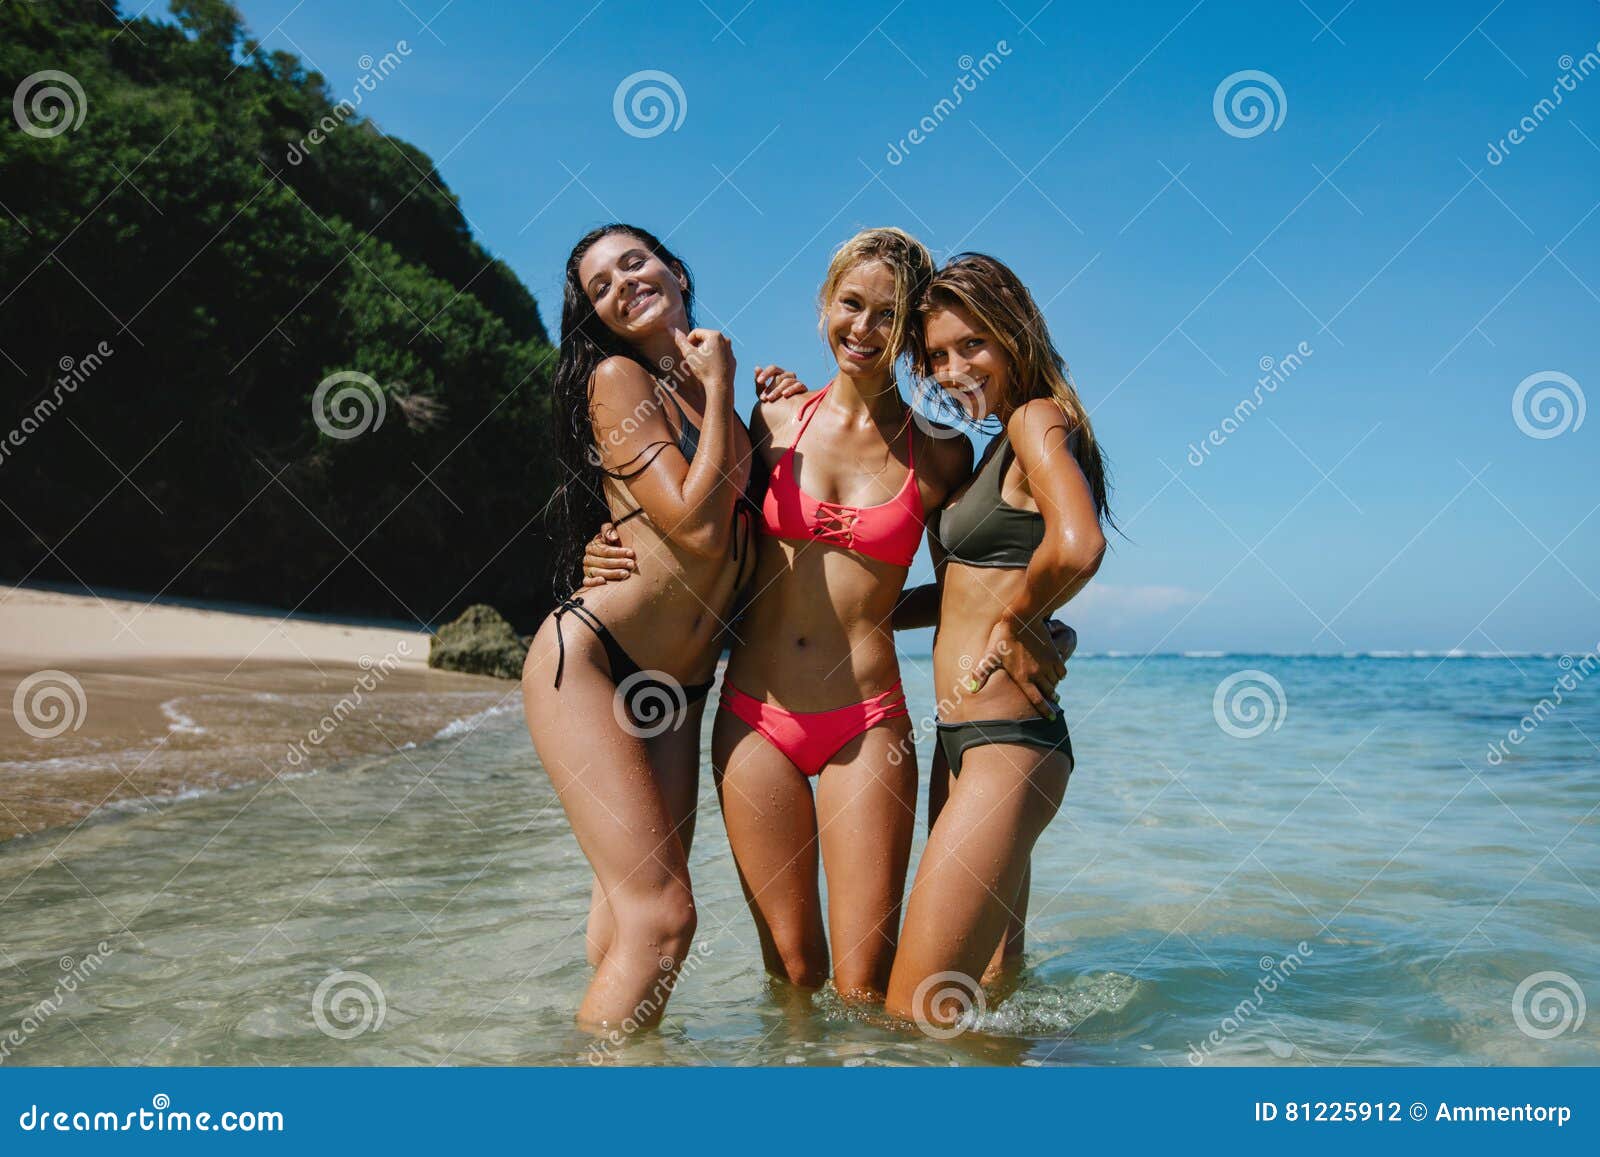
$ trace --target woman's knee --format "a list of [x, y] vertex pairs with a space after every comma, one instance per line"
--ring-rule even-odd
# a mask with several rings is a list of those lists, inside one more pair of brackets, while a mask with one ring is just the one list
[[615, 923], [614, 943], [624, 943], [635, 949], [650, 948], [660, 957], [680, 965], [689, 951], [697, 925], [697, 913], [691, 890], [686, 883], [672, 878], [654, 886], [618, 889], [609, 896]]
[[773, 955], [767, 962], [769, 971], [794, 985], [809, 988], [821, 987], [828, 979], [829, 965], [827, 945], [816, 937], [796, 928], [772, 928]]

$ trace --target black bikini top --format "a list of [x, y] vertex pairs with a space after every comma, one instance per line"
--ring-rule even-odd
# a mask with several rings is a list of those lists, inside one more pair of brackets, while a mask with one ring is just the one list
[[942, 545], [949, 559], [970, 566], [1013, 569], [1026, 567], [1044, 536], [1044, 519], [1041, 513], [1022, 509], [1006, 503], [1000, 495], [1004, 476], [1014, 452], [1007, 435], [999, 435], [965, 492], [929, 517], [929, 534]]
[[[759, 514], [766, 487], [768, 473], [760, 456], [752, 450], [751, 467], [744, 492], [736, 499], [734, 515], [735, 521], [744, 520], [746, 537]], [[692, 463], [699, 447], [700, 429], [691, 422], [672, 389], [662, 386], [662, 391], [671, 403], [677, 415], [677, 428], [673, 442], [688, 463]], [[646, 470], [668, 443], [660, 443], [641, 466], [624, 474], [611, 473], [611, 476], [623, 481], [636, 476]], [[618, 526], [645, 512], [641, 506], [613, 520], [613, 525]], [[740, 535], [735, 533], [733, 551], [735, 561], [740, 561]]]
[[[697, 452], [699, 443], [699, 428], [690, 422], [685, 411], [670, 388], [662, 388], [661, 391], [670, 402], [677, 414], [677, 427], [673, 442], [688, 463], [692, 463]], [[612, 477], [625, 482], [645, 471], [668, 443], [655, 443], [654, 450], [638, 468], [624, 473], [611, 473]], [[643, 513], [643, 507], [636, 508], [613, 520], [613, 525], [619, 525]]]

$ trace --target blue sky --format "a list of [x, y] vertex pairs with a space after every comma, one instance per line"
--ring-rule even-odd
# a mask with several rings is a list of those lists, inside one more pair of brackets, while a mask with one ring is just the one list
[[[831, 248], [862, 225], [901, 224], [942, 256], [975, 247], [1012, 263], [1042, 303], [1116, 469], [1116, 507], [1127, 529], [1090, 592], [1068, 611], [1090, 650], [1592, 650], [1600, 639], [1600, 498], [1595, 485], [1600, 416], [1550, 438], [1526, 435], [1512, 414], [1518, 383], [1549, 370], [1568, 376], [1528, 387], [1600, 402], [1600, 73], [1578, 77], [1600, 40], [1600, 5], [1573, 0], [1530, 13], [1494, 0], [1407, 8], [1361, 0], [1082, 6], [1031, 0], [786, 5], [773, 2], [507, 4], [453, 0], [246, 1], [240, 7], [267, 47], [298, 52], [342, 94], [373, 58], [406, 41], [411, 55], [363, 101], [362, 112], [433, 155], [484, 245], [519, 272], [555, 329], [562, 258], [583, 230], [615, 216], [667, 233], [698, 275], [706, 322], [731, 332], [742, 367], [778, 360], [820, 386], [830, 366], [814, 327], [814, 293]], [[683, 93], [679, 126], [647, 138], [626, 133], [612, 111], [619, 84], [644, 69], [669, 73]], [[1268, 73], [1282, 92], [1275, 129], [1217, 120], [1213, 99], [1223, 79], [1247, 69]], [[1189, 453], [1256, 391], [1263, 358], [1280, 361], [1303, 344], [1312, 352], [1195, 466]], [[936, 126], [892, 163], [887, 154], [926, 116]], [[935, 111], [966, 75], [960, 107]]]

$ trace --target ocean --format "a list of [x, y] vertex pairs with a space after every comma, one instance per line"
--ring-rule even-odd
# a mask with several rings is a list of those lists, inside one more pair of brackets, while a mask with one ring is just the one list
[[[1600, 1065], [1600, 1038], [1585, 999], [1600, 990], [1600, 817], [1600, 684], [1592, 665], [1552, 656], [1497, 658], [1421, 656], [1207, 656], [1079, 656], [1062, 688], [1078, 761], [1062, 811], [1036, 849], [1025, 972], [1015, 993], [975, 1008], [957, 1035], [939, 1040], [822, 992], [798, 995], [765, 979], [706, 771], [692, 869], [700, 916], [696, 948], [661, 1028], [623, 1044], [578, 1032], [572, 1019], [588, 975], [582, 940], [591, 876], [528, 742], [518, 704], [477, 714], [417, 747], [268, 784], [250, 784], [0, 844], [0, 1064], [292, 1065], [585, 1064], [700, 1065]], [[927, 656], [902, 659], [914, 717], [933, 702]], [[931, 746], [919, 727], [924, 782]]]

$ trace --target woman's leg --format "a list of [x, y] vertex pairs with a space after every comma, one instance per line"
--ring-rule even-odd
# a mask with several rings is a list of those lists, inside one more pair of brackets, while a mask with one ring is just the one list
[[936, 741], [934, 747], [934, 756], [930, 773], [930, 790], [928, 806], [928, 828], [931, 833], [943, 807], [947, 801], [954, 778], [950, 773], [943, 746]]
[[[523, 680], [525, 711], [534, 744], [607, 900], [614, 926], [610, 945], [592, 978], [578, 1012], [579, 1023], [590, 1025], [653, 1024], [659, 1019], [692, 940], [696, 918], [685, 853], [650, 760], [646, 743], [621, 727], [612, 712], [615, 692], [600, 643], [586, 627], [547, 620], [531, 646]], [[560, 690], [550, 687], [558, 629], [565, 632], [565, 659]]]
[[805, 987], [818, 987], [828, 979], [828, 955], [818, 880], [817, 817], [809, 782], [793, 763], [760, 734], [727, 709], [719, 709], [713, 731], [713, 764], [718, 793], [740, 881], [756, 925], [766, 969], [771, 975]]
[[917, 770], [910, 738], [911, 720], [903, 716], [876, 724], [840, 750], [820, 775], [816, 801], [823, 861], [828, 883], [828, 925], [833, 950], [835, 987], [844, 998], [881, 1002], [886, 991], [894, 958], [910, 851], [916, 820]]
[[615, 928], [614, 921], [598, 878], [592, 882], [590, 911], [586, 927], [586, 956], [590, 965], [597, 967], [602, 961], [614, 935]]
[[[892, 1013], [943, 1025], [954, 1019], [950, 1007], [936, 1007], [935, 994], [953, 983], [974, 991], [1000, 948], [1012, 923], [1034, 844], [1060, 806], [1072, 766], [1067, 754], [1024, 745], [994, 744], [969, 748], [925, 848], [909, 898], [900, 949], [890, 981], [887, 1006]], [[924, 984], [940, 973], [957, 973], [948, 983]]]
[[[1024, 949], [1024, 932], [1030, 885], [1029, 872], [1025, 869], [1018, 896], [1009, 906], [1012, 913], [1007, 930], [983, 974], [982, 983], [985, 987], [998, 983], [1020, 968]], [[931, 832], [946, 801], [955, 777], [950, 775], [942, 744], [936, 744], [931, 776], [928, 815], [928, 827]]]
[[[686, 863], [690, 853], [694, 831], [699, 788], [700, 754], [700, 731], [705, 705], [703, 700], [688, 708], [683, 722], [678, 728], [646, 741], [649, 760], [682, 846]], [[592, 888], [590, 913], [586, 935], [588, 962], [596, 967], [600, 964], [614, 936], [615, 921], [597, 877]]]
[[982, 975], [981, 982], [984, 987], [999, 986], [1015, 978], [1022, 966], [1024, 950], [1024, 935], [1031, 884], [1031, 856], [1024, 866], [1018, 893], [1005, 904], [1008, 915], [1006, 929]]

